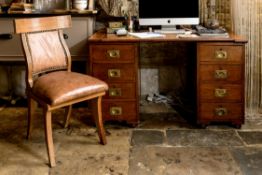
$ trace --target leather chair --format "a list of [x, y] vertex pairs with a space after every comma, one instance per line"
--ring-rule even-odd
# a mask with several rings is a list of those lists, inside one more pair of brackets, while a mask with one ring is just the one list
[[91, 99], [91, 105], [101, 144], [106, 144], [106, 140], [102, 117], [101, 106], [101, 101], [102, 97], [108, 89], [108, 85], [104, 82], [95, 78], [81, 73], [71, 72], [71, 58], [69, 50], [63, 37], [63, 33], [62, 29], [67, 28], [71, 26], [71, 17], [68, 15], [64, 16], [47, 17], [37, 18], [14, 19], [15, 33], [20, 34], [23, 48], [27, 65], [26, 81], [27, 85], [26, 92], [28, 100], [28, 121], [27, 138], [29, 139], [31, 134], [33, 114], [37, 103], [43, 108], [45, 119], [45, 135], [50, 166], [53, 167], [56, 165], [55, 160], [54, 148], [52, 134], [52, 121], [51, 111], [59, 108], [66, 107], [65, 124], [66, 128], [68, 125], [69, 119], [73, 104]]

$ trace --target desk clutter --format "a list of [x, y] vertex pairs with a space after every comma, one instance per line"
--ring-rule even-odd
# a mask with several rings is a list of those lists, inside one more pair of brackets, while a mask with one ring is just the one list
[[108, 22], [108, 25], [106, 29], [106, 33], [109, 34], [115, 34], [119, 36], [124, 36], [128, 34], [128, 35], [133, 36], [139, 38], [155, 38], [164, 37], [169, 34], [174, 34], [179, 38], [186, 38], [207, 37], [212, 37], [210, 38], [216, 37], [225, 38], [229, 38], [229, 34], [225, 28], [219, 26], [215, 28], [205, 27], [201, 25], [192, 26], [188, 28], [184, 28], [184, 26], [180, 26], [180, 28], [175, 30], [165, 30], [159, 29], [157, 28], [153, 30], [152, 27], [148, 27], [146, 31], [145, 29], [141, 30], [135, 30], [140, 27], [134, 27], [134, 21], [137, 21], [132, 19], [133, 20], [119, 21], [112, 21]]
[[126, 30], [126, 26], [123, 25], [123, 22], [119, 21], [111, 21], [113, 22], [108, 22], [108, 27], [106, 29], [107, 34], [116, 34], [118, 30]]

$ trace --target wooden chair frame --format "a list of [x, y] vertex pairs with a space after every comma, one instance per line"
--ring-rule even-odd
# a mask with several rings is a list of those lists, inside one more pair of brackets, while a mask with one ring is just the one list
[[[35, 78], [51, 71], [62, 70], [71, 71], [71, 58], [69, 50], [63, 37], [63, 33], [62, 29], [66, 28], [71, 27], [71, 17], [67, 15], [65, 16], [45, 17], [39, 18], [35, 18], [15, 19], [14, 24], [16, 33], [21, 35], [21, 39], [26, 60], [27, 69], [26, 78], [27, 85], [26, 92], [28, 100], [28, 120], [27, 139], [30, 138], [33, 126], [33, 122], [32, 122], [36, 105], [36, 102], [40, 104], [43, 109], [44, 114], [45, 118], [45, 135], [48, 155], [50, 166], [53, 167], [56, 165], [55, 160], [54, 146], [53, 142], [52, 131], [52, 117], [51, 112], [56, 109], [66, 107], [66, 111], [64, 127], [68, 127], [70, 116], [72, 109], [72, 104], [84, 101], [90, 100], [92, 101], [91, 105], [98, 132], [101, 144], [106, 144], [106, 140], [102, 117], [101, 100], [103, 95], [105, 95], [105, 91], [94, 93], [88, 96], [74, 99], [57, 105], [48, 104], [40, 98], [35, 95], [31, 90], [34, 85]], [[30, 47], [28, 41], [28, 35], [34, 33], [40, 33], [47, 31], [57, 31], [63, 48], [65, 52], [66, 58], [66, 65], [53, 69], [46, 69], [39, 72], [35, 71], [32, 65], [32, 57]]]

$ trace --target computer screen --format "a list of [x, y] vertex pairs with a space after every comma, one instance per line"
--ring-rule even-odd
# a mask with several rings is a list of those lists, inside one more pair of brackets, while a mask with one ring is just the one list
[[199, 0], [139, 0], [139, 24], [142, 26], [158, 26], [167, 27], [179, 25], [195, 25], [199, 24]]

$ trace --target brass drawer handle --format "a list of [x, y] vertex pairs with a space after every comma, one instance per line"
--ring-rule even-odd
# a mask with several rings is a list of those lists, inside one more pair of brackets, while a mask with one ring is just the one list
[[221, 50], [217, 51], [215, 53], [215, 58], [218, 59], [223, 60], [227, 59], [228, 53], [227, 55], [227, 51]]
[[117, 115], [122, 115], [122, 108], [120, 107], [110, 107], [110, 115], [116, 116]]
[[215, 77], [217, 79], [227, 79], [228, 75], [228, 71], [226, 70], [215, 70], [214, 78]]
[[120, 96], [122, 95], [121, 88], [109, 88], [109, 96], [113, 97]]
[[228, 114], [228, 110], [226, 108], [220, 107], [219, 108], [215, 108], [215, 112], [214, 110], [215, 115], [220, 117], [223, 116], [224, 116]]
[[108, 77], [111, 78], [116, 78], [121, 76], [121, 72], [120, 69], [109, 69], [108, 72]]
[[226, 96], [227, 94], [227, 89], [224, 89], [216, 88], [214, 94], [215, 92], [215, 97], [222, 98]]
[[107, 53], [107, 57], [110, 58], [119, 58], [120, 56], [120, 50], [108, 50]]

